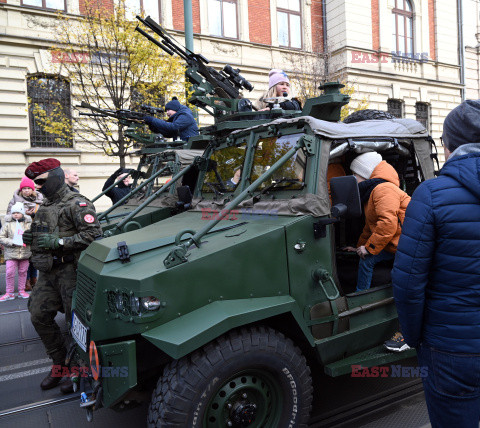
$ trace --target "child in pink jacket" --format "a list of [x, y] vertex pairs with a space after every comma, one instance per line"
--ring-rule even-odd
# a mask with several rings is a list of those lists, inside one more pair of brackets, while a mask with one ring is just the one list
[[0, 297], [0, 302], [15, 299], [14, 290], [15, 275], [18, 269], [18, 292], [20, 298], [29, 298], [29, 294], [25, 292], [25, 286], [29, 261], [31, 254], [30, 247], [23, 244], [22, 236], [23, 232], [30, 229], [32, 220], [30, 216], [25, 215], [24, 203], [18, 202], [11, 207], [11, 215], [5, 215], [3, 226], [0, 231], [0, 243], [4, 245], [4, 255], [6, 263], [6, 293]]

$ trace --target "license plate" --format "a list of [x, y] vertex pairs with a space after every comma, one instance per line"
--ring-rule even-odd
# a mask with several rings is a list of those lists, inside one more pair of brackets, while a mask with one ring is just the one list
[[87, 348], [89, 328], [84, 325], [74, 312], [72, 318], [71, 335], [84, 352], [87, 352]]

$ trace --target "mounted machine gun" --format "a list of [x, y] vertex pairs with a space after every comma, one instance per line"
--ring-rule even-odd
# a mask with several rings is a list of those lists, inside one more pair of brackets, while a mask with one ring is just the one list
[[186, 73], [187, 79], [193, 84], [194, 92], [188, 102], [203, 109], [216, 118], [231, 113], [252, 110], [251, 101], [242, 97], [240, 92], [243, 88], [252, 92], [253, 86], [240, 74], [240, 70], [227, 65], [220, 72], [206, 65], [210, 62], [203, 55], [194, 53], [185, 48], [167, 34], [164, 29], [149, 17], [143, 19], [137, 15], [139, 21], [162, 39], [159, 41], [138, 26], [136, 30], [168, 54], [172, 56], [176, 54], [184, 60], [188, 66]]
[[92, 110], [89, 113], [83, 112], [78, 113], [82, 116], [88, 116], [94, 118], [103, 118], [108, 117], [116, 119], [119, 123], [127, 128], [124, 133], [125, 137], [135, 141], [137, 143], [141, 143], [147, 146], [150, 146], [155, 143], [160, 143], [164, 142], [164, 138], [159, 134], [154, 134], [150, 132], [145, 132], [144, 120], [145, 115], [157, 115], [163, 113], [163, 109], [161, 108], [148, 105], [141, 105], [140, 108], [143, 112], [131, 110], [123, 109], [116, 110], [99, 108], [82, 101], [77, 107]]

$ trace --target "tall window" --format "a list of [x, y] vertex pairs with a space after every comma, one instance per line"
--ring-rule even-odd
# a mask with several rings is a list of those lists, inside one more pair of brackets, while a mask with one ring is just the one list
[[146, 16], [148, 15], [157, 22], [160, 22], [160, 0], [125, 0], [125, 7], [127, 11], [132, 13], [132, 15], [136, 15], [144, 13]]
[[419, 102], [417, 102], [415, 108], [416, 106], [416, 120], [422, 124], [427, 130], [428, 132], [429, 128], [429, 105], [425, 103]]
[[71, 108], [70, 89], [69, 82], [61, 78], [53, 76], [41, 76], [37, 75], [28, 77], [27, 84], [27, 91], [29, 103], [30, 139], [31, 147], [72, 147], [73, 141], [71, 122]]
[[66, 4], [66, 0], [21, 0], [21, 4], [25, 6], [31, 6], [46, 9], [65, 11], [67, 10]]
[[237, 9], [237, 0], [208, 0], [208, 25], [210, 34], [212, 35], [230, 38], [238, 38]]
[[387, 111], [393, 115], [398, 118], [403, 118], [403, 102], [399, 100], [395, 99], [390, 99], [388, 100], [387, 101]]
[[413, 54], [413, 11], [411, 3], [409, 0], [395, 0], [395, 5], [392, 12], [393, 22], [392, 29], [393, 27], [393, 50], [402, 54]]
[[277, 0], [277, 15], [278, 35], [279, 45], [292, 48], [302, 48], [301, 15], [300, 0]]

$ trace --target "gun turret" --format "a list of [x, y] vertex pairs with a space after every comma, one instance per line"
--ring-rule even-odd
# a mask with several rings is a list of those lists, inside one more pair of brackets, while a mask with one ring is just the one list
[[[239, 108], [239, 103], [242, 98], [240, 92], [243, 88], [249, 91], [253, 90], [253, 86], [240, 74], [240, 70], [227, 65], [220, 71], [208, 66], [209, 61], [203, 56], [190, 51], [181, 45], [167, 34], [164, 29], [151, 18], [149, 16], [144, 19], [138, 16], [137, 19], [144, 25], [160, 37], [161, 41], [156, 39], [138, 26], [135, 29], [169, 55], [177, 55], [185, 61], [188, 66], [186, 73], [187, 79], [192, 83], [194, 91], [192, 96], [189, 100], [190, 103], [199, 107], [216, 117], [224, 115], [226, 113], [234, 113], [245, 107]], [[240, 103], [243, 107], [245, 103]]]

